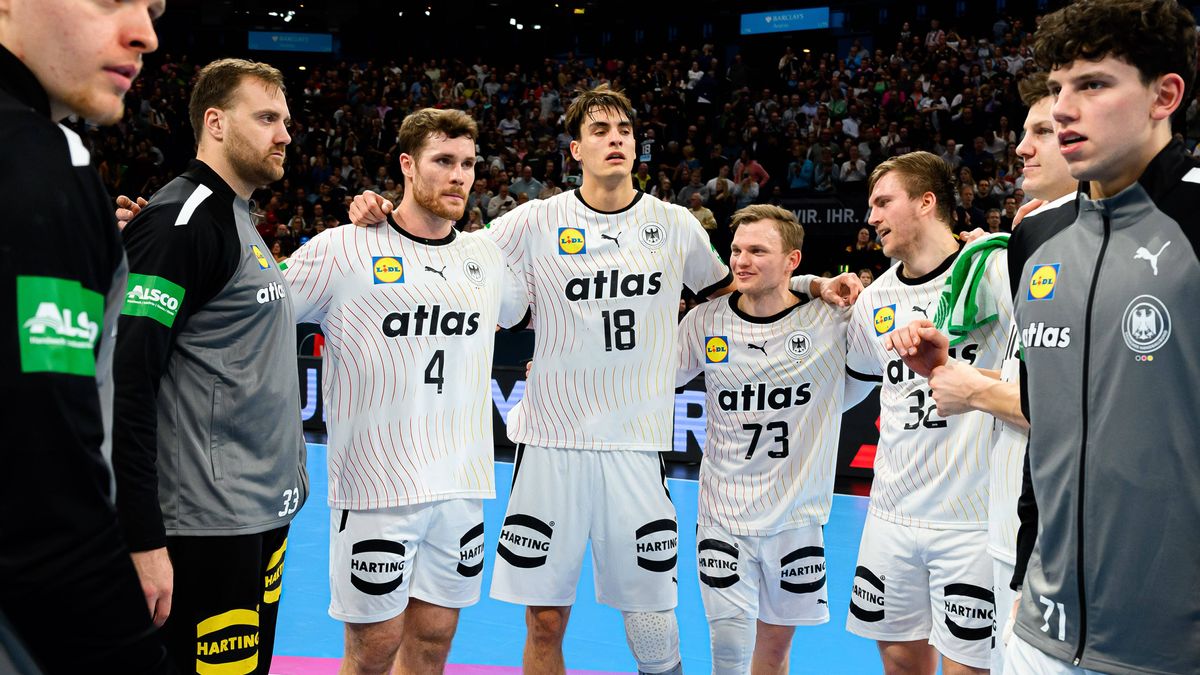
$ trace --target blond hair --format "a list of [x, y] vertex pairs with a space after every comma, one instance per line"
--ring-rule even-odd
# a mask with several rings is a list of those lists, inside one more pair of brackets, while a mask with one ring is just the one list
[[740, 209], [733, 214], [730, 225], [732, 231], [744, 224], [766, 220], [772, 222], [784, 245], [786, 252], [793, 250], [801, 250], [804, 238], [804, 230], [795, 213], [779, 206], [764, 204], [755, 204]]
[[886, 174], [895, 171], [905, 192], [910, 199], [915, 199], [926, 193], [932, 193], [936, 199], [937, 215], [938, 219], [948, 226], [954, 222], [955, 193], [952, 169], [949, 164], [934, 154], [923, 151], [915, 151], [887, 159], [875, 168], [869, 179], [869, 194], [873, 194], [877, 184]]

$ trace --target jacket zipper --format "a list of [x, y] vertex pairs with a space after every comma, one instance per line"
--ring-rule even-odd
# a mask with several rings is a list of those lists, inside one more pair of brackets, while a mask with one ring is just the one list
[[1090, 286], [1086, 307], [1084, 341], [1083, 345], [1081, 418], [1082, 434], [1079, 462], [1078, 483], [1078, 495], [1076, 507], [1077, 547], [1076, 558], [1076, 567], [1080, 630], [1078, 646], [1073, 659], [1073, 665], [1078, 666], [1081, 661], [1086, 642], [1087, 630], [1086, 598], [1084, 568], [1084, 509], [1086, 458], [1087, 454], [1088, 414], [1090, 339], [1093, 309], [1100, 271], [1109, 241], [1110, 233], [1110, 217], [1106, 209], [1103, 213], [1104, 234]]

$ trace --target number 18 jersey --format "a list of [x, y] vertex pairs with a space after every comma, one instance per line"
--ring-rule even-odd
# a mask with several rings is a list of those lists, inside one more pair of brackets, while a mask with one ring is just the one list
[[515, 442], [544, 447], [601, 450], [669, 451], [672, 439], [678, 310], [681, 291], [684, 285], [701, 296], [730, 282], [729, 272], [709, 242], [707, 234], [688, 210], [639, 193], [627, 208], [611, 213], [597, 211], [585, 203], [577, 190], [542, 200], [533, 200], [494, 221], [487, 232], [506, 253], [509, 264], [523, 274], [531, 300], [536, 338], [532, 368], [524, 397], [509, 413], [507, 434]]
[[759, 318], [743, 313], [737, 306], [739, 292], [698, 306], [682, 320], [679, 338], [680, 369], [677, 384], [684, 384], [702, 370], [706, 388], [706, 437], [700, 479], [698, 525], [719, 527], [740, 536], [769, 536], [784, 530], [827, 522], [831, 506], [845, 385], [846, 332], [850, 311], [815, 301], [795, 305], [773, 317]]
[[[891, 523], [936, 529], [981, 530], [988, 526], [988, 487], [994, 418], [978, 411], [943, 418], [938, 413], [927, 380], [907, 368], [896, 353], [884, 350], [883, 337], [917, 319], [932, 319], [957, 254], [923, 277], [912, 279], [899, 277], [900, 264], [892, 267], [861, 293], [854, 307], [848, 334], [848, 374], [863, 379], [882, 380], [880, 430], [869, 508], [871, 513]], [[998, 318], [969, 333], [965, 341], [951, 348], [951, 356], [978, 368], [998, 369], [1003, 359], [1012, 312], [1004, 251], [988, 257], [984, 281], [996, 293]]]

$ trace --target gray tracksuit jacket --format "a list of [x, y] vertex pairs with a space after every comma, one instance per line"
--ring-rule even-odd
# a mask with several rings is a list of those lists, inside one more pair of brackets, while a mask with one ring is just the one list
[[[1171, 143], [1153, 161], [1138, 182], [1111, 198], [1094, 200], [1084, 197], [1046, 213], [1048, 219], [1072, 220], [1027, 254], [1020, 276], [1015, 308], [1024, 351], [1023, 404], [1031, 424], [1027, 479], [1037, 503], [1037, 541], [1018, 552], [1018, 569], [1028, 562], [1015, 632], [1023, 639], [1054, 658], [1106, 673], [1200, 673], [1200, 442], [1195, 431], [1200, 412], [1200, 264], [1196, 249], [1200, 227], [1200, 166], [1179, 143]], [[1040, 228], [1035, 219], [1021, 226]]]

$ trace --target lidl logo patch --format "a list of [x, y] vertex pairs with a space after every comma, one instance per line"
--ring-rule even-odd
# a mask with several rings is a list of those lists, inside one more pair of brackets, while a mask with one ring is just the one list
[[404, 283], [404, 270], [402, 258], [387, 256], [377, 256], [373, 258], [373, 269], [374, 285], [383, 284]]
[[18, 276], [16, 280], [17, 323], [21, 368], [22, 372], [51, 372], [84, 376], [95, 376], [95, 346], [101, 332], [104, 310], [104, 298], [100, 293], [83, 288], [78, 281], [50, 277]]
[[729, 355], [729, 348], [727, 336], [707, 336], [705, 345], [706, 362], [712, 364], [723, 363], [727, 362]]
[[169, 328], [173, 325], [185, 294], [184, 288], [164, 278], [150, 275], [130, 274], [125, 302], [121, 314], [128, 316], [141, 316], [150, 318]]
[[895, 309], [896, 305], [892, 304], [884, 307], [876, 308], [873, 315], [873, 323], [877, 336], [881, 336], [893, 330], [895, 326], [896, 316]]
[[269, 259], [257, 245], [252, 244], [250, 247], [252, 253], [260, 268], [264, 270], [269, 268], [270, 264]]
[[1060, 269], [1060, 263], [1051, 264], [1035, 265], [1030, 275], [1027, 301], [1053, 300], [1054, 291]]
[[586, 253], [586, 241], [583, 229], [568, 227], [559, 228], [559, 251], [560, 255], [574, 255]]

